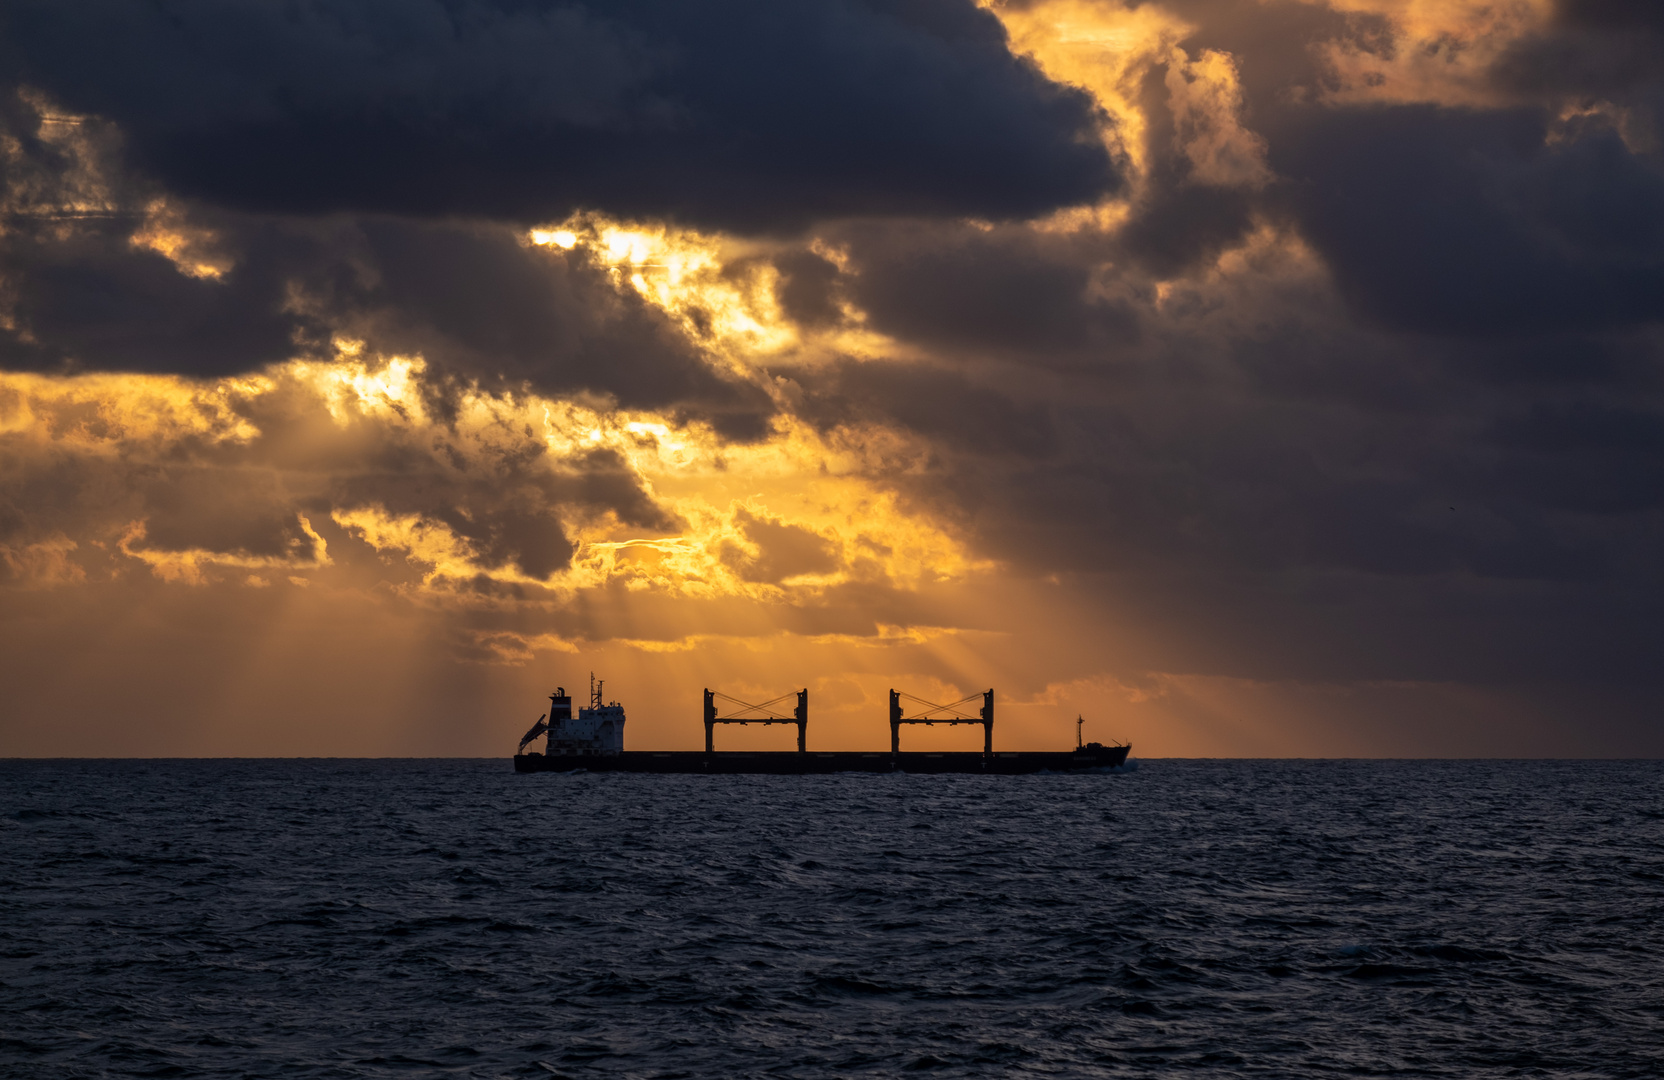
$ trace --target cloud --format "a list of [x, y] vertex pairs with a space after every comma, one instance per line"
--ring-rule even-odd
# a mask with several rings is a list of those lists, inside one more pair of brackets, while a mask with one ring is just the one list
[[800, 411], [824, 429], [899, 428], [924, 437], [931, 444], [969, 455], [990, 455], [1010, 459], [1046, 458], [1057, 444], [1050, 410], [1042, 403], [1018, 400], [950, 368], [928, 365], [878, 361], [855, 363], [844, 361], [803, 377], [808, 391]]
[[1109, 246], [1091, 236], [1056, 237], [1021, 229], [985, 229], [963, 225], [920, 224], [908, 227], [850, 226], [835, 233], [846, 251], [850, 276], [841, 287], [866, 315], [866, 325], [902, 341], [951, 354], [1022, 354], [1058, 365], [1086, 355], [1103, 358], [1137, 335], [1136, 319], [1123, 297], [1105, 286], [1099, 271]]
[[1272, 160], [1299, 192], [1288, 200], [1292, 212], [1357, 308], [1392, 325], [1429, 332], [1513, 335], [1651, 321], [1664, 317], [1664, 168], [1633, 153], [1610, 126], [1595, 121], [1551, 142], [1544, 113], [1534, 109], [1471, 111], [1420, 105], [1323, 111], [1313, 114], [1302, 131], [1273, 145]]
[[[1427, 708], [1462, 731], [1422, 723], [1409, 751], [1510, 752], [1504, 716], [1534, 701], [1532, 752], [1569, 744], [1595, 701], [1620, 709], [1591, 752], [1655, 750], [1664, 543], [1664, 196], [1647, 28], [1603, 6], [1031, 1], [979, 11], [947, 3], [774, 7], [777, 21], [695, 27], [679, 9], [436, 7], [297, 9], [246, 83], [221, 99], [183, 91], [226, 77], [221, 51], [186, 71], [149, 70], [129, 115], [98, 97], [137, 74], [75, 71], [8, 104], [1, 338], [14, 373], [0, 376], [0, 584], [37, 621], [50, 601], [177, 604], [222, 627], [367, 625], [422, 660], [434, 724], [499, 683], [540, 690], [543, 664], [615, 663], [667, 717], [689, 706], [663, 686], [836, 684], [853, 726], [871, 705], [880, 742], [884, 686], [1010, 688], [1037, 711], [1049, 686], [1134, 722], [1137, 736], [1205, 752], [1393, 752], [1395, 710]], [[493, 51], [508, 26], [551, 57], [583, 43], [582, 87]], [[180, 27], [233, 42], [277, 8], [185, 9]], [[242, 174], [264, 160], [230, 153], [263, 133], [292, 160], [267, 189]], [[49, 48], [58, 15], [19, 6], [27, 25], [12, 58]], [[426, 67], [366, 59], [397, 28]], [[293, 95], [277, 93], [314, 66], [325, 74]], [[383, 679], [398, 665], [364, 644]]]
[[776, 286], [776, 300], [783, 313], [795, 322], [813, 327], [838, 322], [842, 316], [838, 290], [840, 272], [837, 265], [813, 251], [798, 250], [786, 252], [772, 260], [778, 275]]
[[248, 235], [238, 265], [217, 279], [184, 275], [166, 256], [132, 243], [140, 222], [119, 217], [50, 228], [17, 228], [0, 237], [0, 262], [5, 278], [11, 333], [0, 332], [0, 363], [15, 369], [51, 370], [65, 367], [123, 371], [170, 371], [208, 374], [249, 370], [290, 357], [321, 333], [318, 326], [285, 309], [285, 267], [294, 246], [283, 236], [269, 232]]
[[1664, 20], [1653, 5], [1610, 2], [1606, 0], [1563, 0], [1555, 5], [1552, 20], [1513, 41], [1495, 63], [1493, 74], [1499, 85], [1512, 93], [1545, 97], [1569, 93], [1583, 95], [1585, 105], [1602, 104], [1623, 106], [1641, 113], [1636, 118], [1656, 133], [1661, 119], [1657, 106], [1664, 68], [1659, 52], [1660, 39], [1664, 37]]
[[308, 316], [385, 354], [419, 354], [448, 371], [502, 386], [526, 385], [545, 393], [606, 394], [624, 408], [672, 409], [682, 416], [703, 418], [733, 437], [754, 438], [763, 432], [774, 405], [758, 388], [718, 372], [678, 323], [631, 290], [618, 290], [611, 270], [591, 258], [588, 251], [535, 246], [505, 227], [374, 219], [357, 224], [334, 241], [331, 260], [296, 279], [302, 308]]
[[1228, 53], [1204, 48], [1193, 61], [1182, 48], [1176, 48], [1152, 64], [1142, 78], [1145, 171], [1128, 220], [1119, 232], [1119, 244], [1156, 277], [1172, 278], [1239, 243], [1255, 224], [1256, 195], [1271, 181], [1264, 138], [1243, 125], [1243, 95], [1235, 61]]
[[755, 548], [755, 554], [737, 544], [729, 543], [724, 551], [724, 559], [746, 580], [779, 584], [787, 579], [804, 575], [828, 574], [839, 568], [839, 562], [833, 543], [806, 527], [766, 519], [741, 508], [736, 511], [735, 520], [748, 545]]
[[1108, 193], [1118, 182], [1088, 96], [1050, 83], [1010, 54], [999, 21], [965, 0], [836, 0], [788, 5], [740, 0], [691, 7], [671, 0], [633, 0], [594, 10], [570, 4], [365, 0], [346, 5], [190, 3], [163, 10], [132, 0], [105, 0], [72, 12], [52, 3], [11, 3], [0, 26], [0, 67], [10, 82], [39, 88], [71, 109], [117, 122], [139, 167], [175, 193], [245, 210], [311, 214], [346, 212], [491, 218], [525, 223], [561, 219], [582, 208], [748, 231], [801, 227], [817, 218], [869, 213], [1025, 217]]
[[716, 367], [683, 325], [633, 292], [616, 289], [615, 270], [585, 250], [533, 245], [522, 232], [500, 224], [382, 217], [293, 218], [228, 211], [173, 199], [126, 169], [109, 126], [86, 118], [60, 116], [38, 99], [19, 99], [1, 147], [0, 202], [7, 214], [0, 243], [0, 364], [15, 370], [156, 372], [208, 377], [251, 372], [295, 357], [330, 358], [339, 339], [356, 340], [378, 355], [422, 355], [436, 373], [493, 385], [608, 398], [625, 408], [665, 408], [682, 417], [703, 419], [731, 438], [754, 439], [762, 434], [775, 407], [764, 391]]
[[313, 568], [330, 563], [325, 531], [336, 516], [362, 511], [446, 533], [472, 574], [502, 572], [515, 579], [541, 581], [567, 569], [575, 548], [566, 531], [574, 521], [602, 518], [653, 532], [673, 528], [677, 522], [643, 490], [639, 476], [614, 452], [602, 446], [579, 447], [555, 460], [546, 441], [526, 438], [526, 420], [507, 401], [477, 396], [457, 402], [449, 423], [428, 417], [418, 385], [422, 373], [408, 362], [394, 362], [376, 373], [359, 366], [356, 384], [342, 384], [340, 366], [289, 368], [250, 384], [194, 389], [169, 381], [138, 382], [112, 377], [88, 386], [22, 378], [7, 386], [14, 426], [0, 441], [6, 469], [0, 488], [0, 542], [23, 551], [48, 544], [65, 529], [103, 548], [200, 582], [204, 566]]

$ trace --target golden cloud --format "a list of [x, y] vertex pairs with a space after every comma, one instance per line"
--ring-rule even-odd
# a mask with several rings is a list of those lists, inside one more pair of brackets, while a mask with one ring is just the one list
[[[13, 484], [24, 484], [32, 470], [72, 465], [122, 496], [64, 509], [50, 536], [22, 538], [5, 549], [15, 575], [64, 582], [82, 579], [74, 557], [91, 540], [168, 583], [249, 583], [252, 577], [319, 581], [335, 570], [360, 589], [368, 566], [355, 551], [396, 559], [417, 572], [384, 580], [391, 587], [451, 603], [503, 602], [481, 584], [492, 581], [526, 602], [551, 603], [610, 588], [695, 598], [794, 603], [856, 581], [902, 590], [986, 571], [942, 524], [907, 508], [870, 475], [872, 454], [896, 455], [901, 437], [889, 432], [820, 434], [801, 422], [779, 419], [772, 438], [750, 445], [725, 444], [703, 425], [647, 412], [612, 411], [570, 400], [465, 388], [451, 401], [443, 422], [431, 414], [425, 363], [418, 357], [366, 358], [358, 344], [343, 341], [335, 361], [292, 361], [251, 377], [205, 381], [151, 375], [0, 375], [0, 442]], [[468, 493], [478, 484], [521, 491], [523, 515], [568, 539], [571, 558], [548, 574], [492, 553], [495, 505], [470, 503]], [[187, 475], [194, 491], [270, 523], [266, 533], [227, 532], [205, 506], [143, 495], [146, 484], [175, 493]], [[332, 548], [325, 524], [356, 544]]]

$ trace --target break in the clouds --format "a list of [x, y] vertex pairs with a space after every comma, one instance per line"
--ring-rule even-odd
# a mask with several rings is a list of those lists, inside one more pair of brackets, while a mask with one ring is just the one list
[[[599, 666], [660, 746], [692, 736], [691, 687], [811, 686], [829, 745], [878, 746], [885, 688], [949, 695], [999, 685], [1014, 746], [1056, 743], [1078, 711], [1153, 754], [1659, 753], [1664, 625], [1664, 62], [1657, 16], [1641, 5], [1054, 0], [867, 4], [92, 5], [7, 6], [0, 282], [0, 565], [9, 606], [3, 627], [31, 748], [64, 748], [51, 701], [100, 684], [72, 643], [90, 633], [119, 677], [157, 699], [188, 682], [194, 729], [151, 705], [124, 752], [248, 752], [214, 703], [247, 691], [342, 724], [299, 727], [287, 752], [492, 752], [524, 723], [464, 720]], [[365, 721], [367, 680], [404, 720]]]

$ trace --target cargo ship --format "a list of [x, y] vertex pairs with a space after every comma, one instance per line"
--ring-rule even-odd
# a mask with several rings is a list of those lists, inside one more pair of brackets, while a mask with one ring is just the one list
[[[891, 747], [889, 752], [810, 751], [807, 747], [808, 690], [800, 690], [756, 707], [705, 689], [705, 751], [633, 751], [624, 749], [625, 712], [620, 702], [604, 702], [603, 683], [591, 676], [590, 703], [573, 713], [571, 697], [562, 686], [550, 695], [550, 709], [522, 739], [513, 760], [517, 773], [582, 771], [678, 774], [745, 774], [790, 775], [845, 773], [934, 773], [1015, 775], [1048, 772], [1106, 772], [1124, 767], [1131, 746], [1081, 742], [1081, 720], [1077, 719], [1077, 746], [1071, 750], [1051, 752], [993, 750], [994, 693], [992, 689], [943, 707], [890, 690]], [[905, 752], [900, 749], [900, 732], [903, 724], [979, 724], [985, 729], [982, 752]], [[797, 751], [717, 751], [714, 746], [715, 724], [795, 724], [799, 730]], [[721, 716], [716, 699], [723, 698], [742, 708]], [[788, 698], [797, 699], [789, 715], [769, 707]], [[909, 717], [902, 706], [905, 697], [926, 708]], [[980, 697], [983, 701], [974, 714], [959, 707]], [[526, 749], [540, 738], [545, 742], [543, 752]]]

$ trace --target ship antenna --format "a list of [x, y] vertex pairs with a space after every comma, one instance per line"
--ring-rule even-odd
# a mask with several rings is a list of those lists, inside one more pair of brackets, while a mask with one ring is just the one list
[[1077, 749], [1083, 748], [1082, 737], [1082, 728], [1084, 721], [1081, 715], [1077, 713]]

